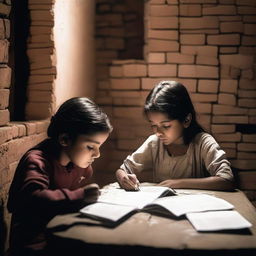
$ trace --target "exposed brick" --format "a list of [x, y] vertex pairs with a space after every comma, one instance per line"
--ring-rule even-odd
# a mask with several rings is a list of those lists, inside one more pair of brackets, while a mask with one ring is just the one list
[[181, 46], [181, 53], [185, 54], [194, 55], [199, 55], [208, 56], [217, 57], [217, 53], [218, 49], [216, 46]]
[[255, 108], [256, 108], [256, 100], [254, 99], [239, 99], [238, 101], [238, 105], [242, 107]]
[[180, 65], [178, 71], [179, 71], [178, 74], [180, 77], [184, 77], [199, 78], [218, 78], [218, 68], [216, 67], [207, 66], [195, 65]]
[[237, 80], [225, 79], [221, 79], [220, 82], [220, 92], [231, 93], [235, 93], [233, 94], [237, 93], [238, 83], [238, 81]]
[[43, 91], [33, 90], [29, 90], [27, 94], [28, 98], [29, 101], [38, 102], [54, 102], [55, 98], [55, 96], [54, 96], [52, 91]]
[[209, 4], [207, 3], [212, 4], [216, 4], [217, 2], [217, 0], [180, 0], [180, 3], [195, 4], [193, 3], [200, 4]]
[[250, 116], [249, 119], [249, 124], [253, 124], [256, 125], [256, 115], [252, 116]]
[[190, 79], [172, 78], [162, 78], [162, 76], [160, 80], [160, 78], [142, 78], [142, 89], [149, 90], [150, 90], [157, 84], [161, 81], [168, 81], [173, 80], [177, 81], [181, 83], [186, 87], [189, 92], [195, 92], [196, 90], [196, 80]]
[[224, 134], [216, 134], [215, 137], [217, 141], [226, 142], [240, 142], [241, 140], [241, 133], [237, 132], [236, 133]]
[[242, 160], [238, 159], [240, 160], [231, 160], [231, 165], [236, 168], [238, 169], [247, 170], [254, 170], [256, 165], [256, 160]]
[[236, 13], [236, 7], [231, 5], [216, 5], [218, 6], [205, 7], [202, 9], [203, 15], [235, 15]]
[[201, 45], [205, 44], [205, 35], [203, 34], [192, 34], [194, 35], [188, 34], [183, 34], [181, 35], [180, 36], [180, 44], [189, 45]]
[[223, 33], [243, 33], [244, 27], [243, 23], [241, 22], [221, 22], [220, 27], [220, 31]]
[[180, 16], [201, 16], [202, 10], [201, 5], [189, 5], [191, 4], [186, 5], [181, 4], [180, 7]]
[[5, 16], [9, 16], [11, 10], [11, 6], [9, 5], [3, 4], [5, 3], [0, 3], [0, 14]]
[[179, 47], [179, 45], [177, 41], [173, 41], [161, 40], [150, 39], [149, 41], [148, 39], [148, 48], [150, 52], [166, 52], [170, 51], [170, 52], [174, 51], [178, 51]]
[[238, 97], [241, 98], [256, 98], [256, 89], [255, 91], [247, 90], [238, 90]]
[[0, 145], [6, 142], [7, 141], [11, 140], [13, 137], [13, 131], [12, 127], [8, 126], [6, 127], [0, 127]]
[[29, 79], [29, 84], [33, 84], [40, 83], [50, 82], [54, 81], [55, 77], [54, 75], [33, 75], [35, 76], [30, 76]]
[[198, 91], [204, 93], [217, 93], [218, 91], [218, 83], [220, 83], [216, 80], [204, 80], [200, 79], [199, 82], [198, 87]]
[[136, 64], [126, 64], [128, 65], [123, 65], [123, 70], [124, 76], [129, 77], [144, 77], [148, 74], [147, 73], [146, 65]]
[[211, 116], [207, 114], [199, 114], [197, 117], [198, 121], [206, 131], [209, 131], [210, 130]]
[[177, 65], [166, 64], [158, 65], [150, 64], [152, 65], [148, 65], [148, 73], [150, 77], [155, 77], [172, 76], [176, 76], [177, 70]]
[[245, 69], [247, 70], [242, 70], [241, 73], [241, 78], [243, 79], [247, 79], [252, 80], [254, 77], [254, 73], [253, 69]]
[[237, 147], [239, 151], [252, 152], [256, 152], [256, 143], [239, 143], [238, 142]]
[[149, 29], [148, 34], [147, 33], [148, 38], [157, 39], [163, 39], [174, 40], [178, 40], [178, 31], [174, 30], [153, 30]]
[[204, 56], [200, 55], [196, 57], [196, 64], [201, 65], [199, 64], [204, 65], [210, 65], [217, 66], [219, 64], [219, 60], [217, 58], [209, 56]]
[[225, 148], [236, 149], [236, 143], [234, 143], [228, 142], [230, 143], [225, 142], [221, 142], [219, 143], [221, 147]]
[[256, 16], [254, 15], [244, 15], [243, 18], [243, 22], [248, 23], [252, 23], [256, 22]]
[[133, 119], [140, 118], [141, 120], [142, 116], [142, 109], [139, 107], [117, 107], [113, 109], [113, 111], [114, 117], [119, 118], [128, 118]]
[[242, 36], [242, 45], [255, 46], [256, 42], [256, 36]]
[[236, 0], [237, 5], [245, 5], [252, 6], [256, 6], [256, 2], [253, 0]]
[[36, 102], [29, 102], [26, 104], [25, 117], [26, 115], [26, 120], [39, 120], [49, 118], [52, 114], [52, 106], [50, 103]]
[[244, 115], [248, 114], [248, 110], [244, 108], [241, 108], [227, 105], [223, 105], [217, 104], [219, 105], [213, 105], [213, 114], [216, 115]]
[[132, 139], [134, 140], [130, 139], [129, 140], [127, 139], [120, 139], [122, 140], [118, 140], [117, 147], [120, 150], [133, 150], [133, 149], [138, 147], [139, 146], [140, 146], [143, 141], [142, 142], [137, 139]]
[[7, 66], [3, 67], [1, 67], [0, 70], [0, 88], [8, 88], [10, 87], [11, 77], [11, 69]]
[[163, 53], [149, 53], [148, 56], [148, 63], [164, 63], [165, 61], [165, 54]]
[[223, 115], [225, 116], [213, 116], [212, 121], [214, 123], [221, 123], [234, 124], [232, 123], [239, 124], [248, 124], [249, 121], [248, 116], [227, 116]]
[[207, 38], [207, 43], [210, 45], [239, 45], [240, 43], [240, 35], [238, 34], [229, 34], [225, 35], [225, 34], [223, 35], [208, 35]]
[[231, 54], [232, 53], [238, 53], [238, 47], [220, 47], [219, 52], [222, 53], [226, 54], [227, 53]]
[[8, 89], [0, 89], [0, 109], [2, 109], [2, 110], [7, 108], [9, 105], [9, 98], [10, 90]]
[[253, 56], [248, 56], [240, 54], [234, 54], [230, 55], [220, 55], [220, 64], [225, 65], [230, 65], [237, 68], [242, 69], [246, 69], [250, 68], [253, 64], [254, 59]]
[[128, 78], [126, 79], [111, 79], [111, 88], [114, 89], [119, 89], [123, 90], [130, 89], [140, 89], [140, 80], [138, 79], [132, 78]]
[[150, 17], [149, 22], [149, 27], [153, 29], [177, 29], [178, 27], [178, 18], [176, 17]]
[[218, 96], [218, 103], [221, 104], [226, 105], [230, 105], [235, 106], [236, 104], [236, 96], [233, 94], [220, 93]]
[[237, 154], [237, 151], [234, 149], [223, 148], [224, 152], [225, 152], [228, 159], [231, 159], [234, 158], [232, 159], [236, 158]]
[[151, 5], [150, 8], [150, 15], [153, 16], [177, 16], [178, 14], [178, 8], [177, 6], [167, 5]]
[[[243, 142], [252, 142], [256, 143], [256, 134], [243, 134], [242, 139]], [[256, 152], [256, 147], [255, 150]]]
[[5, 33], [5, 38], [9, 39], [10, 37], [10, 20], [8, 19], [4, 19]]
[[217, 101], [217, 95], [213, 94], [199, 93], [191, 93], [190, 96], [191, 94], [191, 98], [193, 102], [213, 102]]
[[249, 15], [255, 15], [256, 13], [256, 7], [252, 7], [242, 6], [237, 8], [237, 12], [238, 14]]
[[237, 155], [237, 159], [252, 159], [252, 160], [256, 159], [256, 153], [244, 152], [238, 152]]
[[256, 49], [255, 47], [247, 46], [243, 46], [239, 47], [239, 53], [243, 55], [256, 55]]
[[212, 133], [234, 133], [236, 128], [235, 125], [211, 125], [211, 129]]
[[164, 4], [165, 2], [165, 0], [151, 0], [150, 3], [151, 4]]
[[252, 80], [242, 79], [239, 81], [239, 88], [249, 90], [255, 90], [255, 88], [256, 80]]
[[244, 34], [249, 35], [255, 35], [256, 34], [256, 30], [255, 26], [256, 28], [255, 24], [244, 24]]
[[209, 17], [191, 18], [182, 18], [181, 16], [180, 21], [180, 29], [197, 29], [214, 28], [218, 28], [219, 25], [219, 21], [217, 17]]
[[107, 49], [124, 49], [124, 40], [120, 38], [116, 38], [112, 37], [113, 38], [106, 38], [105, 41], [105, 45]]
[[8, 62], [8, 58], [9, 42], [7, 40], [0, 40], [0, 63], [6, 63]]
[[0, 110], [0, 126], [6, 125], [10, 120], [10, 117], [9, 110], [5, 109], [6, 110]]
[[0, 19], [0, 39], [5, 39], [6, 37], [5, 38], [5, 33], [4, 20], [2, 19]]
[[208, 103], [194, 103], [194, 108], [195, 106], [196, 113], [209, 114], [212, 112], [211, 107], [212, 105]]
[[177, 53], [167, 53], [167, 61], [168, 63], [185, 64], [193, 64], [194, 62], [194, 56], [192, 55]]
[[121, 66], [111, 66], [110, 69], [110, 76], [113, 77], [122, 77], [123, 75], [123, 67]]
[[256, 190], [256, 171], [240, 171], [238, 174], [238, 179], [239, 185], [238, 183], [239, 189], [252, 190]]

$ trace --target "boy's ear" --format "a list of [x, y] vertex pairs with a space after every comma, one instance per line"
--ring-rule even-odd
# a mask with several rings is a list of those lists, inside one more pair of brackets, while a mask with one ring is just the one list
[[190, 112], [185, 119], [183, 124], [184, 126], [184, 128], [188, 128], [190, 125], [192, 120], [192, 116]]
[[69, 140], [70, 142], [69, 137], [67, 133], [62, 133], [64, 134], [60, 134], [58, 138], [58, 140], [61, 146], [65, 146], [64, 147], [69, 145]]

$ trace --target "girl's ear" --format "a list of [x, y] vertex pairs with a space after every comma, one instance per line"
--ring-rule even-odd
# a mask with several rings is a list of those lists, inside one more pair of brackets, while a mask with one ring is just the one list
[[183, 123], [184, 128], [188, 128], [190, 125], [192, 120], [192, 116], [190, 112], [185, 119]]
[[67, 133], [63, 133], [59, 135], [58, 140], [60, 145], [64, 147], [66, 146], [70, 146], [69, 145], [70, 140], [68, 134]]

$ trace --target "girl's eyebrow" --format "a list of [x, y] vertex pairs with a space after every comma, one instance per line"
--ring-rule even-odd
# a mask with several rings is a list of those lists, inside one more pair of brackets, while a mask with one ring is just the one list
[[87, 138], [83, 141], [88, 142], [95, 143], [96, 144], [100, 144], [100, 142], [90, 139]]
[[[172, 121], [170, 120], [163, 120], [165, 121], [161, 121], [160, 123], [164, 123], [168, 122], [168, 123]], [[149, 120], [149, 122], [154, 123], [153, 121]]]

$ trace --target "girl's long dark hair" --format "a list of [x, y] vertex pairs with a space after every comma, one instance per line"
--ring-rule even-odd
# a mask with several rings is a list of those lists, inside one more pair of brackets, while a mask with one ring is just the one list
[[159, 112], [167, 115], [170, 120], [177, 120], [183, 123], [188, 115], [191, 114], [192, 118], [191, 122], [189, 127], [184, 129], [183, 138], [185, 144], [189, 144], [197, 134], [204, 131], [204, 130], [196, 120], [196, 115], [195, 110], [188, 92], [186, 88], [183, 84], [175, 81], [162, 81], [154, 87], [146, 98], [146, 102], [144, 108], [144, 113], [147, 115], [148, 112]]
[[94, 102], [89, 99], [85, 97], [76, 97], [68, 100], [61, 105], [55, 115], [52, 117], [47, 133], [49, 137], [56, 141], [61, 133], [65, 133], [73, 140], [75, 140], [77, 136], [82, 134], [89, 135], [101, 132], [112, 132], [112, 127], [109, 120], [107, 116]]

